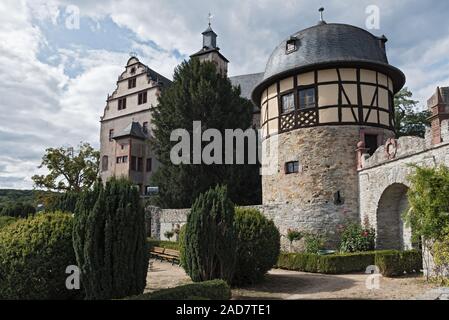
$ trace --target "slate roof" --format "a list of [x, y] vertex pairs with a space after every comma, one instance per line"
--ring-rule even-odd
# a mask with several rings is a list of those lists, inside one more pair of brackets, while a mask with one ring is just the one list
[[[387, 40], [384, 36], [378, 37], [361, 28], [345, 24], [332, 23], [328, 24], [323, 22], [294, 34], [277, 46], [271, 55], [267, 63], [262, 86], [266, 86], [269, 82], [273, 82], [278, 78], [292, 74], [301, 70], [314, 69], [328, 65], [331, 66], [337, 64], [344, 66], [356, 65], [359, 66], [370, 66], [385, 72], [392, 77], [394, 84], [395, 91], [397, 91], [405, 84], [405, 76], [400, 70], [388, 64], [388, 61], [385, 50], [385, 43]], [[286, 47], [288, 39], [294, 41], [297, 47], [296, 51], [287, 54]], [[252, 93], [256, 103], [260, 94], [260, 86]]]
[[263, 73], [258, 73], [242, 75], [230, 77], [229, 78], [231, 82], [234, 86], [239, 86], [240, 84], [241, 90], [241, 96], [248, 99], [251, 99], [251, 94], [253, 90], [263, 79], [264, 73], [262, 72]]
[[127, 137], [132, 137], [140, 139], [147, 139], [147, 135], [143, 132], [141, 125], [137, 122], [132, 121], [128, 126], [121, 131], [114, 134], [113, 139], [115, 139]]

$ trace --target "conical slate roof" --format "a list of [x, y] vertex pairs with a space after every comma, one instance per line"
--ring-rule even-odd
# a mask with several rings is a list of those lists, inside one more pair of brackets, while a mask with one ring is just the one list
[[[329, 66], [350, 66], [367, 67], [384, 72], [392, 78], [395, 92], [401, 89], [405, 82], [405, 76], [401, 71], [388, 63], [385, 47], [387, 40], [385, 36], [377, 37], [365, 30], [351, 25], [321, 22], [317, 25], [297, 32], [277, 46], [271, 55], [267, 63], [263, 80], [255, 89], [252, 96], [255, 103], [260, 97], [261, 90], [276, 80], [302, 71], [307, 71]], [[293, 41], [297, 49], [289, 53], [286, 51], [287, 41]]]

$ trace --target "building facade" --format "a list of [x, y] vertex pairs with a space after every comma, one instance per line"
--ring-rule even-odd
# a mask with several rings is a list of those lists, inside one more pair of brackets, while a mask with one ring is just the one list
[[147, 194], [150, 186], [150, 177], [157, 169], [159, 164], [152, 149], [152, 109], [158, 105], [158, 97], [163, 89], [169, 86], [171, 82], [142, 63], [135, 57], [131, 57], [126, 64], [125, 71], [118, 77], [117, 87], [113, 93], [108, 96], [104, 113], [101, 119], [100, 144], [100, 169], [102, 181], [106, 181], [112, 177], [124, 177], [129, 179], [139, 186], [141, 194]]

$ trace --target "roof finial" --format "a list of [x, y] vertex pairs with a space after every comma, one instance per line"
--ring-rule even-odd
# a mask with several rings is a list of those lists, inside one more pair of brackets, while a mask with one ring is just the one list
[[211, 20], [214, 16], [209, 12], [208, 17], [209, 22], [208, 23], [210, 28], [211, 24]]
[[132, 51], [129, 53], [130, 58], [138, 58], [138, 54], [136, 52]]
[[323, 15], [324, 9], [325, 11], [324, 7], [320, 7], [318, 11], [320, 12], [320, 21], [323, 22], [324, 22]]

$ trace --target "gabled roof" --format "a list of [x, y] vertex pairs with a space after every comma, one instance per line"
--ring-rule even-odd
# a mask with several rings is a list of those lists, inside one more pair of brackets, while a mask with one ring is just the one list
[[114, 134], [113, 139], [125, 138], [126, 137], [131, 137], [144, 140], [145, 139], [147, 139], [147, 135], [143, 132], [141, 125], [137, 122], [132, 121], [128, 126], [121, 131]]

